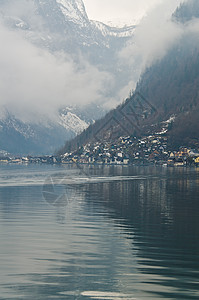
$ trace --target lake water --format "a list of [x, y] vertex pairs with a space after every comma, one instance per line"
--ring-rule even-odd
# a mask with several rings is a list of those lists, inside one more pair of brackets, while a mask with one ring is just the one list
[[138, 167], [129, 167], [115, 166], [78, 168], [74, 166], [21, 165], [0, 165], [0, 299], [26, 299], [30, 300], [49, 299], [76, 299], [80, 300], [103, 299], [115, 300], [126, 299], [199, 299], [199, 169], [195, 168]]

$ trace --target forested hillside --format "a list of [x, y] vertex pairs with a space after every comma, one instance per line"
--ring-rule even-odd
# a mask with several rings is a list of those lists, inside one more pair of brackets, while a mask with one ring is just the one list
[[199, 145], [199, 61], [199, 8], [199, 2], [196, 0], [190, 0], [179, 7], [173, 16], [173, 21], [183, 23], [188, 22], [189, 26], [193, 23], [194, 30], [186, 30], [188, 25], [186, 25], [184, 33], [182, 37], [162, 60], [157, 62], [144, 73], [137, 86], [137, 90], [138, 90], [153, 103], [158, 110], [160, 119], [166, 118], [170, 115], [175, 114], [176, 118], [168, 134], [169, 142], [172, 147], [177, 147], [183, 145], [194, 147]]
[[180, 5], [175, 12], [173, 16], [174, 18], [174, 20], [176, 20], [182, 23], [188, 22], [192, 19], [194, 18], [198, 18], [199, 16], [199, 9], [198, 0], [188, 0]]

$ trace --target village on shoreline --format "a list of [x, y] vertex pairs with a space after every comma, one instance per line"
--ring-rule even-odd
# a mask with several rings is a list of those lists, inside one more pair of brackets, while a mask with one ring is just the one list
[[147, 164], [170, 166], [199, 166], [199, 150], [183, 146], [176, 150], [171, 151], [167, 149], [167, 136], [158, 134], [160, 135], [152, 135], [140, 139], [133, 137], [132, 139], [130, 136], [117, 138], [119, 139], [114, 142], [96, 142], [92, 144], [91, 143], [81, 147], [77, 150], [73, 152], [64, 154], [59, 156], [55, 155], [50, 155], [14, 157], [8, 155], [0, 156], [0, 163], [8, 164], [12, 163], [19, 164], [41, 163], [42, 164], [84, 164], [107, 165], [149, 165]]

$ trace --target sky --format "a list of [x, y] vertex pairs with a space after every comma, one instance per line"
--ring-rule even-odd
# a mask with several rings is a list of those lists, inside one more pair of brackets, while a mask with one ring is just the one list
[[138, 22], [141, 18], [158, 4], [164, 2], [161, 0], [84, 0], [85, 7], [88, 15], [90, 19], [101, 21], [105, 23], [109, 23], [110, 22], [114, 25], [131, 25]]

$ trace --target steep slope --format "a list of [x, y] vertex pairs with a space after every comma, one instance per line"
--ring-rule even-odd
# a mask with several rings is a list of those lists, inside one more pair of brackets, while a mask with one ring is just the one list
[[[169, 134], [171, 146], [175, 147], [182, 145], [187, 145], [194, 146], [195, 144], [194, 140], [199, 139], [199, 93], [198, 89], [199, 83], [199, 48], [194, 45], [197, 37], [195, 37], [193, 42], [193, 36], [190, 40], [190, 44], [186, 47], [182, 46], [183, 43], [171, 51], [163, 60], [152, 67], [144, 74], [137, 87], [138, 90], [149, 99], [154, 106], [157, 107], [159, 114], [159, 121], [172, 115], [176, 115], [176, 118], [172, 128]], [[186, 37], [186, 42], [188, 41], [188, 37]]]
[[170, 129], [168, 135], [170, 146], [173, 148], [185, 145], [193, 147], [199, 147], [199, 63], [199, 2], [196, 0], [190, 0], [190, 1], [183, 3], [176, 11], [173, 16], [173, 20], [182, 24], [187, 28], [192, 21], [195, 29], [192, 31], [185, 32], [181, 39], [169, 52], [161, 61], [156, 63], [144, 73], [137, 87], [137, 89], [143, 94], [158, 108], [159, 114], [159, 120], [174, 114], [176, 115], [175, 121]]

